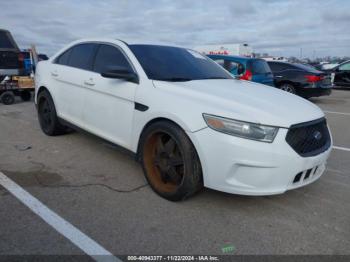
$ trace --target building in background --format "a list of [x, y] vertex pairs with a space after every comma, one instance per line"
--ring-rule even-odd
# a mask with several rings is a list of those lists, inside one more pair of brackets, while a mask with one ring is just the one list
[[267, 61], [277, 61], [286, 62], [289, 60], [285, 57], [281, 56], [265, 56], [261, 57], [261, 58]]
[[247, 44], [223, 44], [221, 45], [203, 45], [194, 47], [194, 49], [204, 54], [209, 55], [225, 55], [240, 56], [251, 57], [253, 56], [253, 52], [252, 47]]

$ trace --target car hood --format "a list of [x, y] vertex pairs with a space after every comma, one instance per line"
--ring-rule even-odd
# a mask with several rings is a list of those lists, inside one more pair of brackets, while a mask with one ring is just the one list
[[212, 79], [210, 80], [199, 80], [180, 82], [153, 81], [155, 87], [160, 89], [173, 95], [177, 95], [180, 100], [179, 105], [184, 107], [184, 109], [199, 111], [199, 113], [206, 113], [239, 120], [263, 124], [288, 128], [294, 124], [311, 121], [325, 116], [321, 109], [309, 101], [295, 95], [264, 85], [247, 81], [231, 79]]

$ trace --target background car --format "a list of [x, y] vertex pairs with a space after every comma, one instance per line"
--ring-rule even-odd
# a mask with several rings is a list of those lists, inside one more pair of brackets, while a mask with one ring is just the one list
[[6, 30], [0, 29], [0, 82], [7, 76], [18, 75], [22, 72], [23, 68], [23, 57], [21, 54], [19, 49], [10, 32]]
[[268, 65], [265, 60], [261, 59], [252, 58], [246, 57], [233, 56], [223, 55], [206, 55], [225, 68], [229, 72], [240, 79], [247, 80], [267, 85], [274, 86], [274, 80], [273, 75]]
[[306, 98], [328, 95], [331, 93], [331, 81], [330, 77], [326, 73], [319, 71], [311, 66], [306, 65], [302, 64], [297, 64], [286, 62], [267, 61], [274, 75], [275, 81], [275, 86], [280, 89]]
[[334, 86], [345, 87], [350, 87], [350, 61], [347, 61], [329, 70], [325, 71], [331, 75], [332, 83]]

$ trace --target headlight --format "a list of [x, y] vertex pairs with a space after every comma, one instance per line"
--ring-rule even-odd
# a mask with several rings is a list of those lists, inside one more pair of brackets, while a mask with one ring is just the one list
[[258, 124], [240, 121], [221, 117], [205, 114], [203, 114], [204, 119], [209, 127], [217, 131], [231, 135], [254, 140], [272, 143], [277, 133], [278, 129], [277, 127], [266, 126]]

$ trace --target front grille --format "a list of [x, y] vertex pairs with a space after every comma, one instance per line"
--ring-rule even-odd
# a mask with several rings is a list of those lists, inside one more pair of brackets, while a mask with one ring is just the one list
[[330, 146], [331, 140], [330, 135], [325, 118], [324, 118], [313, 121], [299, 124], [291, 126], [287, 133], [286, 140], [289, 145], [300, 155], [304, 157], [314, 156], [323, 152], [327, 150]]

